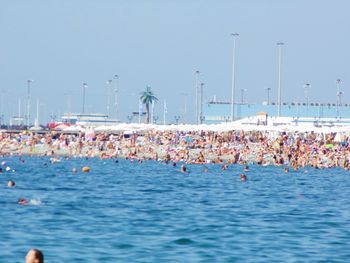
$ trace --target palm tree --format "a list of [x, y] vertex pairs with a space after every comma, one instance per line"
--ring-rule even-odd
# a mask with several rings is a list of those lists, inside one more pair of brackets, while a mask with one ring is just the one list
[[158, 100], [158, 99], [151, 90], [151, 87], [147, 85], [146, 90], [147, 91], [141, 92], [141, 96], [140, 99], [143, 105], [144, 103], [146, 107], [146, 115], [147, 113], [146, 123], [149, 123], [150, 121], [150, 106], [153, 102], [157, 102]]

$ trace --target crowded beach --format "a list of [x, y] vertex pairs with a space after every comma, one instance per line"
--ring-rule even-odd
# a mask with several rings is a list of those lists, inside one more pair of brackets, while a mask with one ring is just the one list
[[89, 129], [72, 132], [64, 131], [49, 131], [40, 133], [32, 131], [13, 132], [2, 131], [0, 135], [0, 153], [4, 156], [11, 155], [50, 156], [53, 163], [63, 158], [79, 157], [84, 158], [122, 158], [141, 161], [152, 160], [169, 163], [198, 164], [222, 164], [223, 169], [232, 163], [246, 166], [250, 164], [255, 164], [263, 166], [282, 166], [297, 169], [309, 166], [317, 169], [339, 167], [347, 170], [350, 169], [350, 150], [349, 146], [350, 138], [346, 132], [335, 132], [342, 130], [338, 128], [331, 130], [324, 129], [305, 131], [299, 131], [288, 129], [270, 130], [260, 126], [247, 128], [224, 128], [217, 126], [213, 129], [205, 129], [199, 126], [195, 129], [187, 127], [173, 126], [166, 128], [159, 129], [159, 126], [148, 126], [132, 130], [116, 131], [103, 131], [96, 129]]

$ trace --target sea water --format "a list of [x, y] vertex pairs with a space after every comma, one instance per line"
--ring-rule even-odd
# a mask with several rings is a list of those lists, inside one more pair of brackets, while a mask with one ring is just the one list
[[[46, 262], [317, 262], [350, 262], [350, 173], [340, 169], [318, 170], [310, 168], [284, 173], [282, 167], [262, 167], [251, 165], [247, 172], [248, 182], [241, 182], [239, 176], [244, 167], [237, 165], [230, 166], [228, 170], [222, 171], [220, 165], [207, 165], [208, 172], [203, 171], [205, 166], [187, 165], [188, 173], [179, 173], [179, 166], [149, 161], [141, 163], [124, 160], [72, 159], [51, 164], [48, 158], [24, 158], [24, 164], [16, 157], [3, 159], [14, 171], [0, 173], [0, 262], [24, 262], [26, 252], [33, 247], [43, 250]], [[31, 200], [27, 206], [16, 204], [19, 196]], [[13, 189], [6, 186], [9, 178], [17, 183]], [[82, 166], [90, 166], [90, 173], [81, 173]], [[77, 168], [79, 173], [72, 173], [72, 168]]]

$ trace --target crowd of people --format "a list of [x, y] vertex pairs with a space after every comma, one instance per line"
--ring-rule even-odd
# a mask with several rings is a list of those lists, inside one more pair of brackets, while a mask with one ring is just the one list
[[316, 168], [322, 168], [341, 167], [347, 170], [350, 169], [350, 138], [345, 135], [340, 136], [333, 133], [328, 134], [304, 133], [291, 133], [293, 134], [266, 132], [245, 132], [241, 131], [221, 132], [199, 131], [194, 132], [172, 131], [147, 131], [126, 134], [122, 132], [118, 134], [96, 133], [92, 132], [88, 133], [68, 134], [51, 132], [42, 134], [25, 132], [21, 133], [0, 133], [0, 155], [16, 154], [77, 157], [122, 158], [144, 160], [153, 160], [169, 162], [183, 162], [189, 164], [205, 164], [209, 163], [230, 164], [241, 164], [254, 163], [264, 166], [270, 165], [281, 166], [290, 166], [294, 169], [309, 166]]

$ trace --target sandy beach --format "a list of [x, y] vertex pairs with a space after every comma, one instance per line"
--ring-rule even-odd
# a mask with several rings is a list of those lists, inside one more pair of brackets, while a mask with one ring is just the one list
[[326, 168], [340, 166], [345, 169], [349, 169], [349, 139], [345, 134], [329, 133], [322, 134], [310, 133], [295, 133], [259, 131], [228, 131], [224, 132], [204, 131], [159, 131], [152, 130], [140, 132], [112, 134], [105, 132], [96, 133], [92, 132], [69, 134], [53, 132], [41, 133], [30, 132], [12, 133], [1, 132], [0, 143], [1, 155], [32, 155], [58, 157], [110, 158], [118, 158], [180, 162], [195, 164], [221, 163], [245, 165], [251, 163], [262, 165], [291, 166], [295, 169], [306, 166], [312, 166], [316, 168]]

